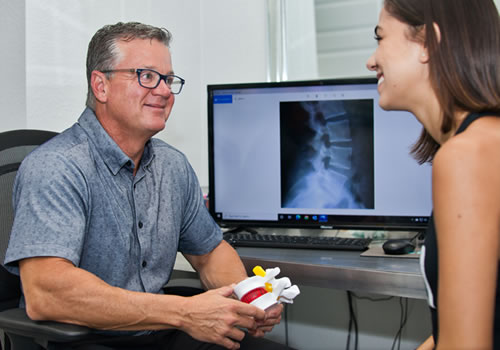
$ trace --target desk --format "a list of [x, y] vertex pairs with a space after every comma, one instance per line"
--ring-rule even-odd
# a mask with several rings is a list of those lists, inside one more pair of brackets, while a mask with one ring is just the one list
[[[294, 249], [257, 248], [240, 247], [236, 249], [242, 260], [249, 274], [253, 275], [252, 270], [255, 265], [260, 265], [265, 268], [280, 267], [281, 271], [280, 276], [288, 276], [294, 284], [353, 291], [357, 292], [406, 297], [420, 299], [426, 299], [425, 283], [420, 271], [418, 259], [410, 259], [386, 257], [362, 257], [359, 252]], [[176, 268], [182, 266], [182, 261], [176, 264]]]

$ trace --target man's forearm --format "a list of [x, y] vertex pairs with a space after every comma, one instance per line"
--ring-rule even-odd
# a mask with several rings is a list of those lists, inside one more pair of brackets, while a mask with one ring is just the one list
[[212, 289], [240, 282], [242, 280], [248, 277], [244, 266], [237, 252], [228, 243], [223, 240], [213, 251], [203, 256], [185, 255], [185, 256], [192, 265], [199, 273], [201, 281], [207, 288]]
[[[230, 348], [235, 346], [235, 341], [240, 340], [245, 336], [241, 328], [254, 330], [258, 328], [258, 322], [263, 322], [266, 315], [263, 311], [255, 307], [230, 298], [233, 291], [231, 287], [223, 287], [190, 297], [185, 297], [135, 292], [111, 286], [89, 272], [75, 267], [65, 259], [51, 257], [26, 259], [20, 262], [21, 274], [25, 295], [28, 315], [35, 320], [50, 320], [76, 324], [103, 330], [155, 330], [173, 328], [179, 329], [202, 341], [221, 345]], [[245, 271], [241, 266], [237, 269], [239, 273], [226, 276], [221, 275], [209, 284], [224, 284], [226, 280], [235, 280]]]
[[134, 292], [110, 286], [93, 274], [75, 267], [69, 262], [63, 259], [55, 258], [35, 258], [21, 261], [20, 266], [28, 316], [35, 320], [49, 320], [77, 324], [99, 329], [133, 330], [177, 328], [181, 325], [183, 316], [179, 313], [184, 309], [185, 298], [176, 296], [158, 295], [148, 293]]

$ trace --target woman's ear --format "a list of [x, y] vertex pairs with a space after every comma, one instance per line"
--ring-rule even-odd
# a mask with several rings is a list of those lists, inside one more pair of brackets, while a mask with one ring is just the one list
[[419, 61], [424, 64], [429, 62], [428, 61], [429, 57], [428, 56], [428, 51], [426, 47], [422, 46], [422, 50], [419, 59]]
[[106, 76], [105, 73], [104, 73], [94, 70], [91, 74], [91, 87], [95, 97], [98, 102], [105, 103], [107, 100], [107, 87], [108, 89], [107, 81], [108, 81]]
[[[421, 53], [420, 58], [420, 62], [423, 63], [428, 63], [429, 57], [428, 48], [424, 45], [422, 45]], [[441, 41], [441, 34], [440, 29], [437, 23], [435, 22], [433, 22], [433, 28], [435, 33], [436, 39], [438, 43]]]

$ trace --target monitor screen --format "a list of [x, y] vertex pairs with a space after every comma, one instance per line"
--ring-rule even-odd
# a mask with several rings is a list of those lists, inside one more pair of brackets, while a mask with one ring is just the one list
[[293, 228], [421, 229], [426, 226], [431, 212], [431, 166], [418, 164], [409, 153], [411, 147], [418, 138], [422, 128], [413, 115], [407, 112], [381, 110], [379, 106], [376, 78], [292, 82], [208, 85], [209, 177], [209, 211], [214, 218], [222, 227], [264, 227], [273, 226]]

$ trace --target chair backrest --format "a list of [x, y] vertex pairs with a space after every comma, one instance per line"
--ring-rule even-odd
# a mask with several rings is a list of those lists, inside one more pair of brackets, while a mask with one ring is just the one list
[[0, 311], [8, 308], [17, 307], [21, 293], [19, 280], [18, 276], [9, 273], [3, 266], [6, 251], [13, 222], [14, 215], [12, 205], [12, 192], [14, 180], [18, 169], [22, 161], [31, 151], [57, 134], [56, 132], [37, 130], [14, 130], [0, 133]]

